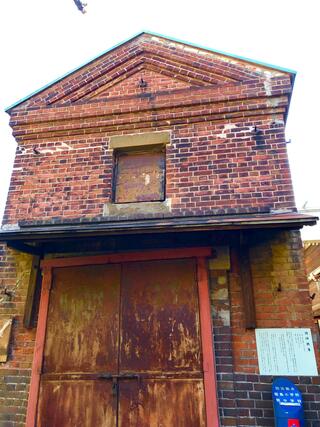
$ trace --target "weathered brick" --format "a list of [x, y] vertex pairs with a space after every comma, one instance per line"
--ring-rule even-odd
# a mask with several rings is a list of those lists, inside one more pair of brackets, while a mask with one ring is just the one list
[[[161, 217], [267, 213], [277, 209], [295, 210], [295, 205], [286, 148], [284, 121], [292, 88], [289, 74], [279, 71], [267, 80], [259, 65], [235, 61], [203, 51], [201, 55], [192, 48], [158, 38], [144, 35], [112, 51], [27, 100], [10, 111], [10, 123], [18, 144], [4, 220], [4, 225], [54, 223], [75, 223], [85, 221], [123, 220], [123, 215], [105, 215], [104, 206], [112, 201], [114, 156], [109, 144], [111, 136], [167, 130], [171, 131], [171, 143], [166, 146], [166, 196], [170, 203], [170, 210]], [[274, 426], [271, 392], [272, 377], [259, 375], [254, 331], [245, 329], [244, 300], [237, 272], [232, 264], [231, 271], [210, 272], [210, 291], [217, 375], [220, 421], [222, 426]], [[302, 265], [301, 241], [298, 231], [258, 231], [250, 253], [257, 327], [313, 327], [308, 289]], [[14, 321], [8, 361], [0, 367], [0, 424], [6, 427], [24, 426], [35, 337], [35, 329], [25, 331], [22, 320], [32, 257], [7, 249], [3, 244], [0, 248], [0, 287], [15, 291], [12, 300], [0, 304], [0, 318], [12, 316]], [[319, 427], [320, 384], [317, 378], [293, 377], [305, 398], [307, 427]], [[158, 218], [159, 212], [145, 213], [127, 216], [132, 219]], [[139, 85], [140, 73], [147, 85], [143, 92]], [[259, 138], [254, 133], [256, 127], [261, 132]], [[232, 238], [226, 243], [232, 247]], [[280, 282], [282, 291], [276, 291]]]

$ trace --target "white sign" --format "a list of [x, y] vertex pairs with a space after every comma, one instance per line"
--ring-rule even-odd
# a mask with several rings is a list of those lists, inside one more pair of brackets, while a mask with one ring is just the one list
[[311, 333], [310, 329], [304, 328], [271, 328], [267, 329], [255, 329], [259, 367], [260, 375], [298, 375], [317, 376], [318, 374]]

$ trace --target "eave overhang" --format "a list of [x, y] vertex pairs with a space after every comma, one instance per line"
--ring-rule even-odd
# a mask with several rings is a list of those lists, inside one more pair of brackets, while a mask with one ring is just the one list
[[315, 225], [319, 217], [290, 212], [291, 213], [270, 213], [262, 214], [198, 216], [143, 219], [109, 220], [105, 218], [92, 220], [91, 222], [85, 221], [81, 222], [39, 223], [32, 225], [28, 223], [0, 229], [0, 241], [8, 243], [21, 242], [25, 244], [37, 244], [48, 241], [62, 241], [65, 239], [75, 239], [91, 237], [99, 237], [117, 235], [152, 233], [156, 233], [206, 231], [263, 229], [270, 228], [298, 229], [305, 225]]

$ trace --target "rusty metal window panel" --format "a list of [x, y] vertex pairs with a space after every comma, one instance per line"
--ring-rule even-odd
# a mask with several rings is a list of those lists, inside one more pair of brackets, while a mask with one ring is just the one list
[[115, 164], [113, 190], [113, 201], [116, 203], [123, 203], [161, 201], [165, 200], [165, 148], [162, 146], [151, 146], [141, 148], [134, 150], [117, 150], [115, 153]]

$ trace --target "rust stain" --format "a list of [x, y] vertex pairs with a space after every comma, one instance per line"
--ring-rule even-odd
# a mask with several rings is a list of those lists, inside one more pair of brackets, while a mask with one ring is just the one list
[[143, 201], [158, 201], [164, 199], [164, 185], [165, 163], [164, 150], [159, 151], [150, 151], [119, 152], [116, 157], [116, 169], [114, 187], [115, 185], [115, 203], [123, 203]]
[[140, 385], [138, 382], [128, 381], [121, 382], [119, 394], [119, 426], [124, 427], [130, 426], [149, 427], [205, 427], [206, 424], [205, 419], [204, 394], [203, 383], [201, 380], [188, 380], [153, 380], [143, 381]]
[[112, 384], [110, 381], [63, 381], [59, 383], [43, 381], [41, 385], [39, 398], [37, 422], [37, 427], [91, 427], [95, 426], [108, 427], [116, 427], [116, 422], [117, 406], [111, 390]]
[[119, 325], [120, 271], [120, 265], [100, 265], [92, 267], [77, 267], [56, 269], [50, 298], [47, 331], [44, 358], [43, 373], [62, 372], [95, 372], [100, 371], [117, 372], [117, 361]]
[[195, 261], [191, 259], [135, 262], [116, 264], [61, 268], [55, 270], [49, 305], [48, 323], [44, 356], [44, 368], [41, 379], [37, 418], [37, 427], [116, 427], [172, 427], [202, 427], [206, 426], [198, 302]]
[[199, 330], [198, 305], [195, 277], [195, 265], [193, 260], [168, 260], [163, 261], [132, 263], [125, 264], [123, 268], [122, 291], [122, 309], [121, 314], [122, 322], [120, 350], [120, 368], [125, 371], [160, 371], [165, 372], [182, 370], [201, 371], [201, 354]]

